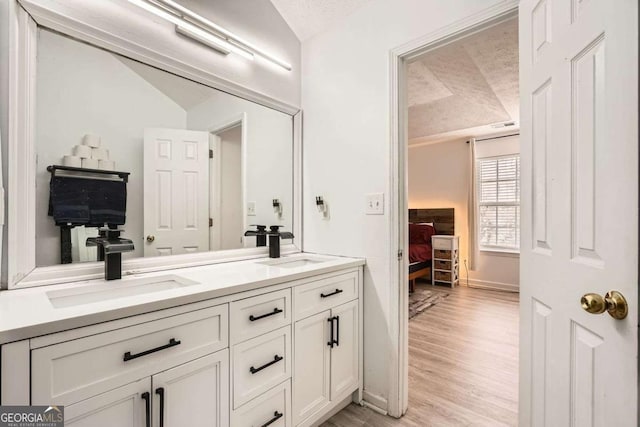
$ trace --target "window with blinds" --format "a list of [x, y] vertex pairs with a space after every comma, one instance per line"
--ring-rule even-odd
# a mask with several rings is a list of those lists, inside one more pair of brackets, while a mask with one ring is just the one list
[[481, 249], [501, 249], [517, 251], [519, 247], [520, 237], [520, 162], [519, 155], [511, 155], [507, 156], [495, 157], [478, 159], [477, 168], [478, 178], [477, 183], [479, 212], [478, 219], [479, 245]]

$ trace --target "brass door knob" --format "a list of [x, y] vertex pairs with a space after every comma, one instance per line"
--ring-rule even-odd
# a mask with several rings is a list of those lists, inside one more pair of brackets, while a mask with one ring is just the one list
[[146, 238], [146, 239], [148, 243], [152, 243], [155, 239], [155, 236], [151, 235], [148, 235]]
[[584, 310], [592, 314], [600, 314], [606, 311], [614, 318], [620, 320], [626, 318], [628, 311], [628, 303], [622, 294], [616, 291], [610, 291], [603, 297], [595, 293], [585, 294], [581, 299], [581, 305]]

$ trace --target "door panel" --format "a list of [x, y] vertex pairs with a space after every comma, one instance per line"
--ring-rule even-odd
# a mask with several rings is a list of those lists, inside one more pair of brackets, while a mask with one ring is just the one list
[[142, 380], [118, 388], [65, 407], [65, 425], [75, 427], [110, 427], [114, 426], [125, 427], [144, 427], [146, 423], [146, 411], [145, 400], [141, 398], [143, 393], [149, 393], [151, 389], [151, 381], [148, 377]]
[[[223, 427], [229, 425], [229, 370], [228, 349], [225, 349], [152, 376], [153, 394], [153, 426], [160, 427], [160, 417], [164, 416], [164, 426], [170, 427], [177, 426], [202, 427]], [[164, 410], [160, 413], [162, 405]]]
[[331, 350], [331, 401], [336, 400], [346, 392], [353, 391], [358, 385], [358, 299], [351, 302], [337, 307], [331, 310], [331, 316], [337, 317], [336, 326], [336, 338], [338, 342]]
[[[144, 141], [144, 256], [170, 255], [205, 251], [209, 251], [209, 137], [207, 132], [190, 131], [186, 130], [150, 128], [145, 130]], [[153, 236], [153, 240], [146, 240], [146, 236]]]
[[330, 326], [328, 320], [330, 316], [330, 311], [325, 311], [300, 321], [296, 322], [294, 340], [295, 344], [294, 357], [294, 382], [293, 391], [294, 413], [294, 425], [298, 424], [330, 403], [330, 359], [329, 334]]
[[[520, 3], [520, 36], [522, 184], [520, 425], [637, 426], [638, 222], [638, 1], [625, 0], [613, 3], [601, 0], [552, 2], [548, 0], [525, 0]], [[619, 290], [628, 300], [630, 311], [625, 319], [617, 320], [605, 313], [596, 315], [587, 313], [581, 306], [581, 297], [590, 291], [603, 296], [609, 290]]]

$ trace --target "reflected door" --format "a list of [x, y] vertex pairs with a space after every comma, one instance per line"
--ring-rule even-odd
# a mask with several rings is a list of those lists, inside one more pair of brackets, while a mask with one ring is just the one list
[[[525, 0], [520, 2], [520, 44], [522, 175], [522, 222], [520, 312], [520, 426], [637, 426], [638, 274], [638, 0], [604, 1], [600, 0], [578, 1]], [[582, 299], [586, 293], [596, 293], [599, 300], [610, 290], [620, 291], [627, 299], [629, 311], [625, 318], [617, 319], [608, 313], [604, 304], [588, 304], [597, 301], [593, 295]]]
[[207, 132], [173, 129], [149, 128], [144, 131], [144, 216], [145, 256], [171, 255], [205, 251], [209, 251], [209, 147], [209, 141]]

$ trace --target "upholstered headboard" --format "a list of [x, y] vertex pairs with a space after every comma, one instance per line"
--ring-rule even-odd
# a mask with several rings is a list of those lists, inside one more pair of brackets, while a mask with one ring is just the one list
[[437, 234], [444, 235], [455, 235], [454, 212], [454, 208], [442, 208], [438, 209], [409, 209], [409, 223], [428, 223], [433, 222]]

